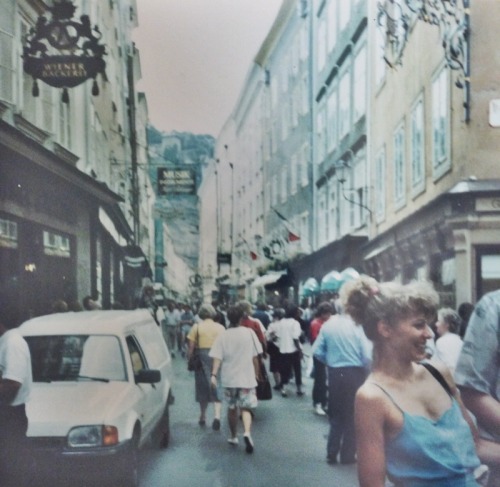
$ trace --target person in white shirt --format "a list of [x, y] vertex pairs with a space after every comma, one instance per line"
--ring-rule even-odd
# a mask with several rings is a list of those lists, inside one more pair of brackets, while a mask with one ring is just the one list
[[12, 486], [21, 487], [28, 483], [28, 466], [31, 459], [28, 452], [26, 435], [28, 424], [25, 404], [30, 395], [32, 384], [32, 373], [30, 352], [26, 341], [15, 327], [17, 323], [12, 314], [7, 310], [7, 306], [0, 306], [0, 445], [0, 471], [1, 485], [5, 487]]
[[228, 422], [231, 435], [227, 442], [234, 446], [238, 445], [237, 428], [240, 409], [244, 430], [244, 439], [247, 453], [254, 453], [254, 444], [251, 436], [252, 410], [256, 408], [258, 403], [256, 394], [257, 378], [260, 374], [258, 357], [263, 351], [262, 347], [254, 332], [250, 329], [239, 325], [245, 313], [239, 305], [229, 308], [227, 314], [231, 327], [219, 334], [215, 340], [209, 353], [213, 360], [211, 380], [212, 387], [217, 388], [219, 368], [221, 373], [221, 382], [225, 390], [225, 397], [228, 403]]
[[293, 368], [298, 396], [303, 396], [302, 385], [302, 373], [301, 369], [302, 349], [300, 341], [302, 330], [299, 323], [295, 318], [299, 309], [298, 306], [292, 304], [287, 307], [285, 311], [285, 317], [275, 324], [273, 323], [272, 328], [278, 339], [277, 342], [280, 352], [280, 375], [281, 381], [280, 388], [282, 397], [288, 397], [288, 392], [286, 387], [290, 380]]
[[178, 329], [180, 319], [180, 315], [175, 308], [173, 303], [169, 302], [167, 305], [167, 309], [162, 323], [162, 330], [165, 341], [171, 353], [172, 357], [175, 357], [175, 352]]
[[463, 322], [457, 312], [450, 308], [442, 308], [438, 310], [436, 326], [437, 333], [439, 337], [436, 341], [436, 351], [435, 356], [445, 364], [453, 374], [463, 345], [462, 339], [458, 336]]

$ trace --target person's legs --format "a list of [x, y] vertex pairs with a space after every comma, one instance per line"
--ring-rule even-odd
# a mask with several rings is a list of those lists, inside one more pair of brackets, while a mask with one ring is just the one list
[[182, 329], [180, 326], [176, 328], [177, 344], [178, 352], [181, 353], [182, 353], [183, 349], [183, 334]]
[[228, 410], [228, 423], [230, 431], [231, 437], [232, 439], [237, 438], [237, 433], [238, 415], [238, 411], [236, 407], [232, 407], [230, 406]]
[[323, 411], [327, 406], [327, 395], [326, 366], [316, 358], [313, 358], [314, 366], [314, 382], [312, 394], [313, 405], [318, 411]]
[[250, 435], [251, 433], [252, 419], [252, 412], [247, 409], [243, 409], [242, 407], [241, 412], [242, 421], [244, 429], [244, 434], [246, 435]]
[[175, 353], [177, 336], [177, 332], [175, 327], [173, 326], [168, 326], [167, 331], [167, 342], [169, 350], [171, 353], [172, 357], [175, 357]]
[[244, 439], [247, 453], [253, 453], [254, 447], [253, 441], [251, 436], [252, 414], [250, 410], [241, 408], [241, 412], [242, 420], [244, 428]]
[[28, 445], [26, 435], [28, 423], [24, 405], [15, 407], [7, 406], [0, 408], [1, 419], [0, 423], [1, 427], [0, 452], [1, 452], [0, 465], [0, 478], [2, 487], [25, 487], [29, 485], [30, 477], [33, 472], [31, 467], [32, 457], [28, 450]]
[[301, 357], [298, 351], [291, 354], [291, 364], [293, 368], [295, 379], [296, 386], [298, 395], [303, 395], [302, 386], [302, 380]]
[[208, 403], [204, 401], [200, 401], [199, 403], [200, 407], [200, 415], [199, 422], [200, 426], [205, 426], [206, 422], [206, 411], [208, 404]]
[[363, 383], [365, 378], [365, 371], [361, 368], [344, 368], [341, 381], [341, 395], [342, 399], [341, 404], [342, 440], [342, 445], [340, 451], [340, 462], [346, 464], [356, 462], [356, 441], [355, 434], [354, 405], [356, 392]]
[[212, 429], [216, 431], [220, 431], [220, 426], [221, 406], [221, 402], [219, 401], [215, 401], [213, 402], [214, 406], [214, 419], [212, 425]]
[[219, 401], [215, 401], [214, 404], [214, 418], [219, 419], [220, 419], [221, 415], [221, 413], [222, 403]]
[[339, 452], [342, 435], [342, 427], [341, 394], [339, 384], [338, 369], [328, 367], [328, 378], [329, 384], [328, 395], [328, 412], [330, 428], [327, 444], [327, 458], [329, 462], [336, 463], [336, 459]]
[[286, 391], [285, 386], [289, 383], [291, 372], [291, 367], [290, 354], [280, 354], [280, 367], [281, 385], [282, 395], [286, 395]]

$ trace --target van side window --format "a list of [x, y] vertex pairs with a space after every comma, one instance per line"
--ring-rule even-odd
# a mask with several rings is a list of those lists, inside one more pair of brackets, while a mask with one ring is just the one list
[[147, 368], [145, 363], [144, 358], [138, 345], [136, 341], [132, 336], [128, 336], [126, 339], [127, 346], [130, 354], [134, 375], [136, 375], [142, 370]]

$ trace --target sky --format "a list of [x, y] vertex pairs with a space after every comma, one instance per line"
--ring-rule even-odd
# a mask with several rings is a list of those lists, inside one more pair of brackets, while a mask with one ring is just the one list
[[251, 64], [277, 16], [282, 0], [137, 0], [139, 25], [132, 36], [140, 52], [142, 79], [137, 86], [138, 90], [146, 93], [150, 122], [155, 128], [166, 132], [175, 131], [218, 136], [223, 125], [230, 115], [238, 99]]

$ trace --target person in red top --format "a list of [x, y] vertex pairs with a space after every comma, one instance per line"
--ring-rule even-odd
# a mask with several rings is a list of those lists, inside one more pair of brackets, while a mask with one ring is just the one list
[[257, 319], [252, 317], [252, 306], [248, 301], [242, 300], [237, 303], [237, 305], [243, 312], [243, 317], [240, 322], [240, 326], [244, 326], [253, 330], [262, 346], [263, 352], [262, 357], [265, 358], [267, 357], [267, 342], [265, 336], [265, 329], [262, 323]]
[[[313, 357], [313, 372], [314, 382], [312, 394], [313, 406], [315, 413], [319, 415], [325, 415], [325, 409], [327, 406], [327, 385], [326, 366], [315, 357]], [[323, 324], [335, 313], [334, 307], [328, 302], [321, 302], [318, 306], [315, 318], [311, 321], [310, 330], [310, 343], [313, 344], [317, 337]]]

